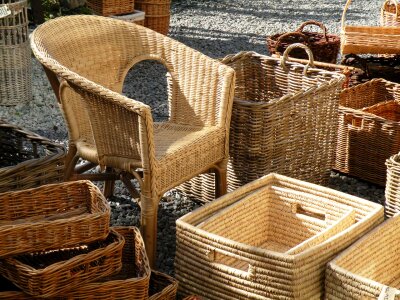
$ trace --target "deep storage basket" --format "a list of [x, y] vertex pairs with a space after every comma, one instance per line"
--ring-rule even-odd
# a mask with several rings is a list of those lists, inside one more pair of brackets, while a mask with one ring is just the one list
[[[179, 291], [186, 295], [194, 294], [203, 296], [207, 299], [322, 299], [323, 292], [325, 264], [362, 235], [383, 221], [383, 209], [381, 205], [327, 188], [275, 174], [269, 174], [234, 191], [218, 199], [177, 220], [177, 246], [175, 262], [176, 277], [179, 282]], [[304, 237], [305, 230], [300, 230], [291, 222], [277, 221], [290, 210], [268, 209], [268, 205], [282, 200], [293, 203], [303, 201], [307, 204], [305, 211], [297, 210], [297, 217], [311, 221], [321, 218], [320, 210], [333, 212], [341, 205], [352, 207], [356, 212], [356, 222], [337, 234], [312, 246], [297, 254], [289, 254], [285, 253], [290, 240], [300, 242]], [[262, 240], [268, 238], [275, 243], [266, 248]], [[261, 217], [260, 211], [269, 211], [269, 216]], [[263, 230], [265, 222], [271, 225]], [[281, 246], [287, 242], [286, 248]], [[309, 235], [314, 233], [310, 230]]]
[[380, 19], [381, 26], [394, 27], [400, 27], [400, 23], [399, 10], [400, 6], [397, 0], [386, 0], [383, 4], [381, 10], [381, 21]]
[[64, 147], [34, 133], [17, 126], [8, 123], [0, 119], [0, 193], [10, 191], [31, 188], [46, 184], [60, 182], [63, 180], [64, 172], [64, 161], [66, 152]]
[[391, 217], [398, 212], [400, 212], [400, 154], [395, 154], [386, 160], [387, 173], [385, 191], [385, 213], [386, 217]]
[[13, 192], [0, 193], [0, 204], [2, 208], [0, 214], [0, 256], [14, 255], [23, 253], [74, 246], [81, 243], [86, 243], [100, 239], [104, 239], [107, 235], [109, 230], [110, 206], [98, 188], [89, 181], [76, 181], [57, 184], [46, 185], [36, 188]]
[[5, 4], [11, 13], [7, 16], [0, 18], [0, 105], [14, 105], [26, 102], [30, 100], [32, 95], [31, 70], [31, 53], [29, 45], [28, 29], [27, 0], [16, 1], [14, 0], [0, 0], [0, 7], [4, 8]]
[[0, 271], [3, 276], [11, 281], [23, 291], [28, 294], [35, 296], [45, 297], [62, 296], [67, 292], [83, 286], [88, 283], [109, 275], [114, 274], [120, 271], [122, 266], [121, 260], [122, 250], [125, 241], [123, 237], [111, 229], [108, 237], [104, 240], [94, 242], [73, 247], [43, 252], [39, 252], [1, 259], [0, 262]]
[[396, 215], [363, 237], [328, 264], [326, 272], [326, 299], [394, 299], [399, 299], [400, 295], [400, 286], [399, 282], [400, 274], [400, 270], [398, 266], [400, 259], [400, 243], [398, 242], [400, 237], [400, 215]]
[[385, 161], [391, 156], [398, 153], [400, 149], [400, 84], [393, 83], [382, 79], [374, 79], [370, 81], [342, 91], [340, 98], [338, 139], [336, 152], [335, 169], [348, 174], [379, 185], [385, 185], [386, 181], [386, 170]]
[[[338, 98], [345, 76], [337, 73], [313, 68], [292, 62], [287, 62], [287, 57], [290, 51], [298, 47], [306, 47], [300, 44], [289, 45], [282, 58], [271, 57], [249, 52], [244, 52], [226, 57], [221, 61], [236, 70], [236, 84], [230, 129], [228, 175], [228, 190], [231, 191], [268, 173], [274, 172], [307, 181], [321, 184], [326, 183], [329, 179], [334, 156], [337, 127]], [[179, 188], [190, 196], [203, 200], [214, 200], [214, 186], [211, 174], [199, 175]]]
[[126, 14], [133, 13], [134, 11], [134, 4], [135, 4], [134, 0], [87, 0], [87, 4], [92, 10], [95, 14], [103, 16], [109, 16], [121, 14]]
[[175, 300], [178, 287], [178, 281], [172, 277], [163, 273], [152, 270], [151, 274], [149, 292], [149, 300]]
[[[337, 57], [340, 47], [340, 37], [332, 34], [328, 34], [325, 26], [319, 22], [311, 20], [303, 23], [296, 31], [283, 34], [277, 34], [267, 37], [267, 46], [270, 54], [278, 53], [283, 53], [290, 44], [301, 42], [307, 45], [311, 50], [315, 60], [323, 62], [336, 63]], [[309, 25], [315, 25], [321, 28], [323, 32], [321, 33], [304, 31], [304, 28]], [[304, 51], [295, 50], [291, 54], [292, 57], [301, 58], [308, 58]]]
[[169, 30], [170, 18], [170, 8], [171, 0], [135, 0], [135, 8], [145, 12], [145, 17], [144, 26], [149, 28], [162, 34], [167, 35]]

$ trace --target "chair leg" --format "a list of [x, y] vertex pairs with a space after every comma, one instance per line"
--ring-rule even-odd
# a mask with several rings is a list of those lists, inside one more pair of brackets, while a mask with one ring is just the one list
[[71, 178], [74, 172], [75, 166], [78, 160], [79, 160], [79, 156], [77, 154], [76, 156], [77, 150], [77, 149], [75, 145], [71, 144], [69, 146], [68, 152], [65, 159], [65, 165], [64, 176], [64, 180], [67, 181]]
[[[106, 199], [112, 196], [113, 194], [115, 184], [115, 180], [107, 180], [104, 182], [104, 186], [103, 193]], [[113, 173], [114, 171], [114, 169], [110, 167], [106, 167], [105, 173]]]
[[219, 165], [221, 166], [217, 166], [214, 168], [215, 172], [215, 198], [218, 198], [222, 196], [227, 193], [227, 167], [225, 163], [223, 166]]
[[157, 223], [158, 205], [158, 201], [156, 201], [150, 197], [144, 196], [142, 191], [141, 198], [141, 230], [144, 241], [147, 254], [149, 259], [150, 267], [154, 269], [155, 268], [156, 258], [157, 230]]

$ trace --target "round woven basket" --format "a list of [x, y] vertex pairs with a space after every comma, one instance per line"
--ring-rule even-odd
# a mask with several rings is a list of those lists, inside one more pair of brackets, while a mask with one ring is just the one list
[[162, 34], [167, 35], [169, 30], [170, 18], [170, 8], [171, 0], [135, 0], [135, 9], [137, 9], [145, 12], [145, 17], [144, 26], [149, 28]]

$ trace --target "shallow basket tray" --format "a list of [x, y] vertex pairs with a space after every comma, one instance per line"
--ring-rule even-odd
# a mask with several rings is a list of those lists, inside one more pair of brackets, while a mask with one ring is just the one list
[[326, 299], [400, 299], [400, 270], [397, 263], [400, 259], [400, 243], [398, 242], [400, 237], [400, 215], [396, 215], [363, 237], [338, 256], [328, 264], [326, 272]]
[[395, 154], [386, 160], [387, 173], [385, 191], [385, 213], [386, 217], [391, 217], [398, 212], [400, 212], [400, 154]]
[[26, 130], [20, 127], [10, 124], [5, 121], [0, 119], [0, 192], [12, 191], [36, 187], [45, 184], [60, 182], [63, 180], [64, 172], [64, 163], [66, 152], [64, 146], [55, 143], [35, 133]]
[[104, 239], [109, 233], [110, 206], [98, 188], [89, 181], [78, 181], [46, 185], [36, 188], [21, 191], [0, 193], [0, 204], [2, 208], [0, 214], [0, 257], [22, 253], [67, 247], [82, 243], [86, 243], [100, 239]]
[[3, 276], [12, 282], [23, 291], [30, 295], [44, 297], [63, 296], [69, 291], [106, 276], [119, 272], [122, 266], [121, 257], [123, 248], [125, 241], [123, 237], [115, 231], [111, 229], [106, 239], [85, 244], [79, 246], [48, 251], [25, 254], [0, 260], [0, 271]]
[[[263, 299], [267, 298], [278, 299], [308, 299], [321, 298], [323, 294], [325, 264], [365, 233], [383, 221], [383, 207], [375, 203], [313, 184], [275, 174], [269, 174], [238, 189], [188, 214], [177, 220], [177, 246], [175, 262], [176, 277], [179, 282], [179, 291], [184, 295], [198, 295], [210, 299]], [[355, 210], [356, 215], [354, 224], [296, 254], [285, 253], [288, 247], [280, 247], [290, 238], [301, 242], [304, 237], [289, 223], [278, 224], [279, 215], [288, 212], [280, 209], [273, 211], [275, 215], [271, 220], [270, 234], [280, 236], [270, 245], [262, 245], [262, 241], [257, 236], [263, 221], [268, 221], [257, 216], [271, 193], [265, 193], [271, 188], [290, 192], [281, 193], [281, 197], [288, 201], [307, 200], [306, 215], [301, 218], [310, 220], [318, 217], [321, 206], [333, 213], [334, 207], [347, 206]], [[258, 200], [259, 207], [251, 205], [258, 201], [250, 202], [252, 198]], [[315, 233], [316, 227], [310, 231]], [[297, 213], [303, 214], [300, 209]]]

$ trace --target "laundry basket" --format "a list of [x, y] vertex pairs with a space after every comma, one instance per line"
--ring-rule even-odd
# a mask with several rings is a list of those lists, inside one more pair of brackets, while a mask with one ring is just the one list
[[[322, 184], [328, 182], [333, 162], [338, 114], [338, 98], [345, 76], [341, 74], [313, 68], [313, 57], [310, 49], [301, 44], [293, 44], [287, 48], [282, 58], [265, 56], [252, 52], [243, 52], [225, 57], [222, 61], [236, 70], [236, 84], [230, 129], [228, 175], [228, 190], [231, 191], [270, 172], [274, 172], [307, 181]], [[195, 178], [183, 185], [180, 189], [188, 195], [204, 201], [214, 199], [214, 189], [210, 173]], [[309, 64], [305, 65], [287, 61], [290, 51], [299, 47], [306, 49], [310, 57]]]
[[[177, 220], [177, 246], [175, 262], [175, 273], [179, 283], [179, 291], [184, 295], [199, 295], [209, 299], [321, 299], [323, 295], [325, 265], [336, 255], [365, 233], [383, 221], [383, 209], [381, 205], [324, 187], [276, 174], [269, 174], [238, 189], [188, 214]], [[297, 251], [293, 249], [313, 236], [317, 235], [322, 225], [332, 233]], [[345, 212], [349, 209], [355, 210], [355, 221], [345, 224]], [[332, 228], [335, 222], [340, 225], [337, 229]]]
[[31, 71], [31, 54], [29, 44], [27, 4], [27, 0], [15, 1], [17, 0], [0, 0], [0, 9], [4, 12], [9, 12], [0, 16], [0, 105], [15, 105], [27, 102], [31, 99], [32, 94]]

